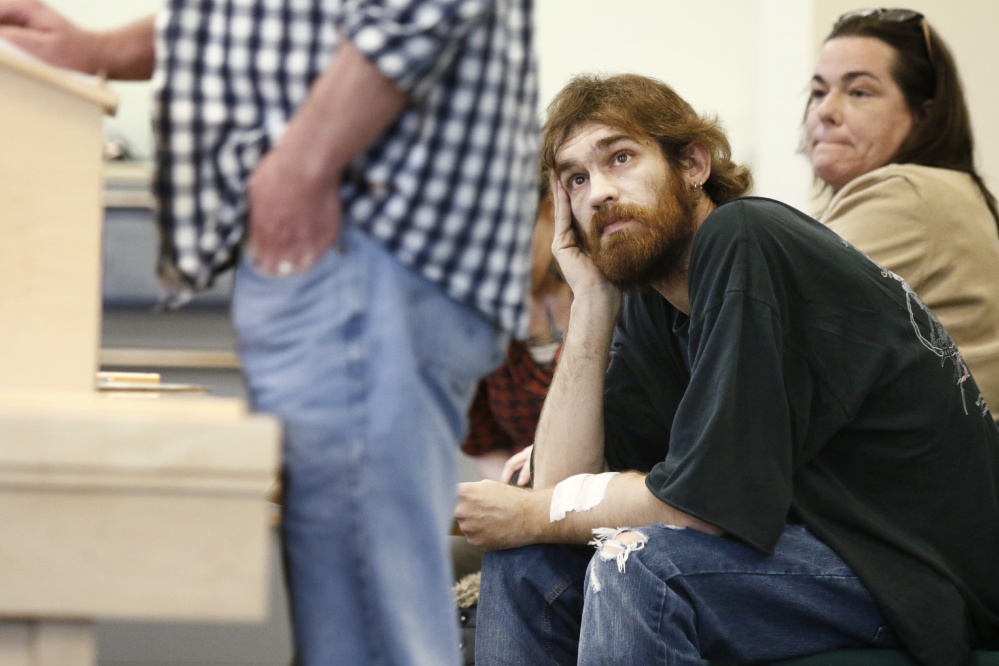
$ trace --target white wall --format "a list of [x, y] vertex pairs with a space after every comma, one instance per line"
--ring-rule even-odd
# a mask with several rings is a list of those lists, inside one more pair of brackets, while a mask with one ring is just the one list
[[803, 111], [807, 98], [813, 63], [813, 44], [810, 31], [803, 28], [812, 24], [812, 3], [799, 0], [763, 0], [760, 49], [757, 62], [759, 84], [754, 92], [755, 132], [752, 140], [757, 148], [752, 165], [755, 178], [755, 194], [780, 200], [807, 212], [814, 212], [812, 173], [806, 157], [799, 152]]
[[[571, 75], [582, 72], [635, 72], [659, 78], [670, 84], [699, 111], [717, 114], [730, 136], [735, 158], [754, 168], [757, 194], [777, 198], [810, 212], [815, 208], [810, 170], [804, 157], [797, 153], [801, 120], [812, 68], [822, 40], [837, 16], [864, 4], [859, 0], [565, 0], [536, 0], [536, 23], [542, 109]], [[999, 102], [994, 63], [999, 62], [999, 42], [992, 33], [999, 18], [999, 4], [993, 0], [911, 0], [907, 5], [926, 14], [952, 48], [964, 80], [975, 129], [981, 170], [994, 189], [999, 188], [999, 127], [989, 121]], [[122, 100], [117, 117], [107, 121], [108, 133], [124, 135], [139, 155], [148, 157], [152, 151], [149, 129], [150, 104], [148, 84], [113, 83]], [[112, 27], [148, 14], [160, 5], [161, 0], [50, 0], [52, 5], [86, 27]]]
[[621, 73], [630, 72], [651, 76], [667, 82], [700, 112], [717, 114], [731, 139], [736, 160], [753, 162], [756, 155], [754, 102], [759, 73], [757, 65], [762, 4], [760, 0], [713, 0], [709, 2], [692, 2], [684, 0], [536, 0], [536, 40], [539, 58], [542, 109], [571, 75], [583, 72]]

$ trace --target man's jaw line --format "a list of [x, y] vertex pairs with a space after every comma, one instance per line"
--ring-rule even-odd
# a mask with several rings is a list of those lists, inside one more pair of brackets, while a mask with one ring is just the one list
[[[695, 237], [691, 237], [684, 251], [684, 258], [672, 273], [662, 279], [653, 281], [650, 285], [680, 311], [689, 316], [691, 311], [689, 297], [689, 266]], [[709, 215], [718, 207], [709, 197], [704, 197], [699, 201], [695, 210], [694, 224], [695, 234]]]
[[690, 307], [688, 285], [690, 255], [693, 244], [692, 241], [686, 249], [684, 261], [679, 265], [668, 275], [650, 282], [649, 286], [655, 290], [675, 307], [686, 315], [690, 316]]

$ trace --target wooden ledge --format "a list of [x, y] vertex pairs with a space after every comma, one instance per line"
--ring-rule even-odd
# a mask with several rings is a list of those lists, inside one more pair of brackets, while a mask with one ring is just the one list
[[236, 352], [225, 350], [149, 348], [105, 348], [101, 350], [99, 362], [102, 367], [134, 368], [139, 367], [217, 369], [242, 369]]

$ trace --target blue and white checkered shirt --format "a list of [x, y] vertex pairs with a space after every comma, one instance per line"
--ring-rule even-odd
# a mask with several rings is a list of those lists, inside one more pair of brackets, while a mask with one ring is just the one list
[[530, 245], [537, 200], [537, 118], [536, 65], [532, 45], [531, 0], [169, 0], [157, 21], [156, 110], [157, 163], [155, 187], [160, 203], [161, 249], [160, 276], [175, 294], [209, 287], [215, 275], [232, 265], [245, 230], [247, 179], [263, 153], [279, 139], [288, 121], [305, 98], [311, 83], [327, 66], [341, 39], [348, 39], [411, 98], [411, 104], [378, 141], [354, 161], [342, 185], [344, 223], [356, 225], [386, 246], [402, 264], [443, 288], [451, 298], [470, 304], [507, 330], [523, 332]]

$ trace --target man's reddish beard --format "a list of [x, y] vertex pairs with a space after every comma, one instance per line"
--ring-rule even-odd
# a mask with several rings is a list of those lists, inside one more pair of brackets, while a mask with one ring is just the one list
[[[683, 269], [687, 251], [696, 231], [694, 215], [698, 200], [697, 192], [687, 188], [679, 176], [673, 174], [660, 183], [654, 204], [650, 206], [629, 203], [609, 205], [596, 211], [587, 230], [581, 234], [584, 249], [604, 276], [621, 289], [630, 289], [672, 276], [679, 269]], [[601, 234], [608, 225], [620, 220], [631, 220], [635, 223], [605, 237]]]

